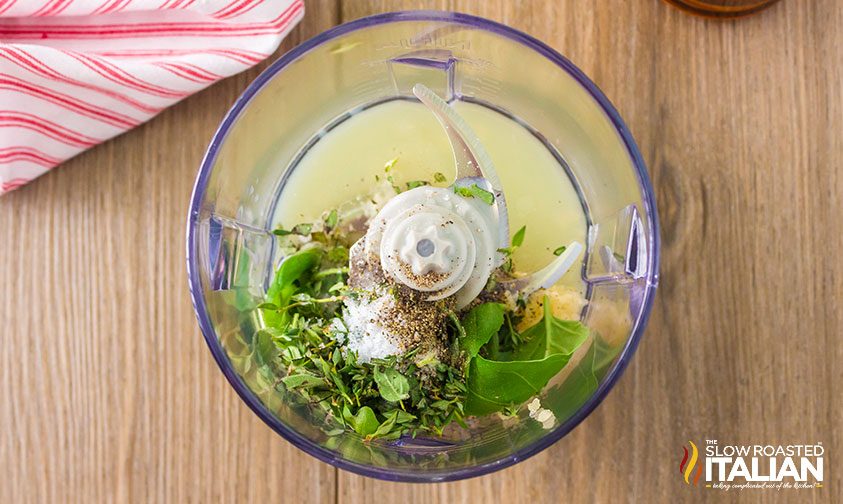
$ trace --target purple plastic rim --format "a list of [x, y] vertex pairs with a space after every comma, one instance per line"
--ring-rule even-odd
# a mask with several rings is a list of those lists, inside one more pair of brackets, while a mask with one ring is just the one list
[[[482, 475], [508, 467], [540, 452], [565, 436], [585, 419], [603, 400], [625, 370], [641, 339], [651, 311], [658, 279], [660, 244], [657, 210], [653, 189], [643, 159], [631, 134], [615, 108], [598, 87], [570, 61], [538, 39], [505, 25], [487, 19], [460, 13], [440, 11], [403, 11], [366, 17], [334, 27], [300, 44], [276, 60], [254, 80], [238, 98], [217, 129], [202, 161], [192, 194], [187, 223], [187, 269], [190, 294], [203, 336], [222, 372], [244, 402], [273, 430], [295, 446], [320, 460], [361, 475], [390, 481], [427, 482], [453, 481]], [[647, 276], [638, 323], [615, 364], [604, 377], [597, 390], [568, 420], [531, 445], [497, 460], [477, 466], [423, 473], [396, 471], [386, 468], [355, 463], [339, 457], [337, 453], [317, 445], [285, 425], [256, 397], [235, 372], [218, 340], [204, 301], [199, 271], [195, 230], [210, 174], [219, 149], [236, 120], [258, 91], [285, 67], [314, 48], [342, 35], [376, 25], [408, 21], [449, 22], [487, 31], [507, 38], [532, 49], [554, 63], [576, 80], [600, 106], [611, 121], [622, 140], [632, 160], [643, 196], [644, 212], [652, 237]]]

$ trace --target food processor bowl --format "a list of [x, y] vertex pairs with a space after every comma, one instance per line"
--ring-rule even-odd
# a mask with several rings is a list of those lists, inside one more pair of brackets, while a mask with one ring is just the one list
[[[187, 223], [187, 258], [190, 292], [204, 337], [223, 373], [250, 408], [286, 440], [319, 459], [354, 472], [383, 479], [420, 482], [454, 480], [489, 473], [528, 458], [562, 438], [591, 413], [611, 389], [631, 359], [644, 330], [658, 282], [659, 235], [655, 201], [644, 163], [631, 135], [609, 100], [579, 69], [548, 46], [524, 33], [488, 20], [457, 13], [416, 11], [376, 15], [336, 27], [302, 44], [278, 59], [247, 88], [221, 123], [207, 151], [196, 180]], [[554, 412], [557, 421], [551, 428], [531, 420], [526, 407], [511, 417], [495, 416], [449, 431], [448, 435], [366, 441], [353, 432], [338, 430], [322, 410], [295, 399], [252, 355], [250, 342], [262, 323], [253, 308], [261, 302], [277, 265], [283, 259], [271, 232], [276, 204], [298, 160], [330, 129], [364, 108], [393, 99], [413, 99], [413, 85], [422, 83], [446, 100], [464, 100], [494, 108], [524, 125], [554, 154], [580, 197], [586, 223], [581, 241], [587, 245], [580, 275], [587, 303], [580, 318], [594, 336], [540, 394], [542, 406]], [[498, 171], [517, 170], [517, 166], [498, 166]]]

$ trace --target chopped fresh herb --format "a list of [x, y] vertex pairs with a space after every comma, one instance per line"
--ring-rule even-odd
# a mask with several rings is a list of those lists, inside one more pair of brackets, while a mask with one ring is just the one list
[[563, 253], [564, 253], [567, 247], [565, 246], [561, 246], [559, 247], [553, 251], [553, 253], [555, 256], [559, 256]]
[[338, 213], [336, 209], [333, 209], [328, 215], [325, 220], [325, 224], [328, 230], [333, 230], [337, 226], [339, 219]]
[[381, 396], [388, 401], [395, 402], [400, 401], [409, 397], [409, 385], [407, 378], [393, 368], [387, 368], [381, 372], [379, 367], [375, 365], [374, 372], [374, 378]]
[[406, 185], [408, 190], [415, 189], [415, 188], [429, 185], [430, 184], [426, 181], [418, 180], [414, 181], [411, 181], [406, 183]]
[[491, 192], [479, 187], [477, 184], [473, 184], [470, 188], [472, 195], [483, 201], [485, 203], [489, 205], [493, 205], [495, 200], [494, 194]]
[[385, 173], [389, 173], [396, 164], [398, 160], [397, 156], [396, 158], [391, 159], [385, 163], [384, 167], [384, 171]]
[[512, 256], [517, 249], [523, 244], [526, 232], [526, 224], [516, 232], [511, 239], [511, 245], [508, 247], [498, 249], [497, 252], [501, 253], [506, 257], [502, 267], [505, 272], [511, 272], [513, 267]]
[[446, 179], [445, 175], [440, 172], [435, 172], [433, 176], [434, 176], [434, 182], [438, 183], [442, 183], [446, 182], [447, 179]]
[[471, 191], [468, 187], [460, 186], [454, 186], [454, 192], [459, 195], [467, 198], [471, 198], [474, 196], [473, 195]]
[[480, 187], [476, 184], [472, 184], [471, 186], [454, 186], [454, 192], [459, 195], [468, 198], [476, 197], [488, 205], [494, 205], [495, 197], [493, 193]]
[[[449, 311], [441, 329], [446, 348], [417, 355], [420, 346], [401, 354], [359, 362], [358, 355], [345, 344], [353, 329], [344, 318], [350, 300], [358, 300], [367, 293], [349, 285], [349, 248], [354, 242], [337, 230], [342, 216], [333, 209], [317, 225], [300, 224], [289, 230], [275, 229], [276, 236], [305, 235], [310, 240], [281, 240], [295, 251], [281, 261], [263, 302], [256, 307], [257, 318], [263, 325], [248, 342], [250, 366], [254, 366], [261, 388], [276, 389], [325, 412], [325, 432], [335, 436], [347, 430], [356, 432], [364, 441], [430, 434], [439, 435], [452, 423], [465, 426], [464, 417], [498, 412], [516, 416], [519, 406], [540, 391], [567, 363], [578, 347], [588, 338], [588, 330], [579, 323], [554, 318], [546, 297], [542, 321], [522, 332], [516, 330], [527, 301], [520, 295], [514, 309], [495, 302], [483, 302], [463, 312]], [[494, 194], [477, 186], [453, 187], [456, 194], [494, 204]], [[526, 225], [513, 234], [510, 247], [501, 250], [507, 257], [502, 269], [512, 270], [512, 252], [525, 242]], [[406, 183], [409, 190], [427, 184], [421, 180]], [[385, 165], [387, 174], [395, 167], [395, 158]], [[494, 292], [496, 282], [491, 278], [487, 292]], [[445, 176], [437, 173], [433, 180], [442, 182]], [[392, 175], [385, 176], [395, 186]]]
[[281, 236], [296, 235], [306, 236], [310, 234], [313, 227], [312, 224], [299, 224], [288, 230], [280, 227], [273, 230], [272, 233], [277, 236]]
[[513, 247], [520, 247], [523, 243], [525, 237], [526, 231], [526, 225], [520, 228], [512, 237], [511, 243]]

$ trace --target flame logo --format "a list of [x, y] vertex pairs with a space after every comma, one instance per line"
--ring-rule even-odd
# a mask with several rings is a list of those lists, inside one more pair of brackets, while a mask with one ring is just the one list
[[[697, 446], [692, 441], [688, 441], [691, 448], [690, 453], [687, 447], [683, 447], [684, 454], [679, 467], [681, 473], [684, 477], [684, 482], [689, 485], [692, 483], [696, 487], [697, 485], [702, 473], [702, 463], [697, 465], [699, 454]], [[692, 482], [691, 482], [691, 476], [695, 467], [697, 469]]]

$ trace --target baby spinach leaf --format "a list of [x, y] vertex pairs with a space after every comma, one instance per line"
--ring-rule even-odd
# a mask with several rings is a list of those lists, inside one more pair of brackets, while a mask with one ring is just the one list
[[570, 355], [554, 354], [539, 360], [501, 362], [488, 360], [478, 355], [471, 361], [467, 383], [468, 392], [465, 407], [465, 415], [483, 415], [498, 411], [510, 405], [522, 403], [541, 391], [548, 381], [562, 369], [570, 359]]
[[[513, 404], [520, 404], [540, 392], [550, 379], [566, 365], [574, 351], [588, 338], [588, 329], [578, 322], [560, 320], [553, 316], [549, 299], [544, 297], [544, 314], [541, 321], [524, 332], [521, 336], [525, 342], [517, 346], [512, 353], [506, 355], [507, 361], [489, 360], [477, 354], [470, 362], [467, 379], [468, 392], [465, 408], [466, 415], [482, 415], [501, 410]], [[501, 323], [496, 327], [500, 328], [504, 320], [501, 315]]]
[[268, 302], [280, 307], [284, 307], [289, 303], [290, 299], [296, 290], [295, 282], [301, 278], [304, 274], [318, 265], [321, 259], [321, 251], [318, 249], [306, 249], [288, 257], [282, 262], [277, 271], [273, 281], [267, 293]]
[[[279, 267], [267, 293], [267, 303], [274, 305], [279, 309], [287, 306], [298, 288], [296, 284], [305, 274], [318, 266], [321, 261], [322, 253], [320, 249], [305, 249], [286, 258]], [[263, 310], [263, 315], [266, 325], [276, 327], [285, 327], [289, 319], [289, 315], [285, 312], [280, 312], [269, 310]]]
[[543, 300], [544, 312], [542, 320], [535, 325], [524, 331], [521, 335], [525, 342], [517, 347], [510, 358], [515, 361], [520, 360], [537, 360], [552, 354], [570, 355], [588, 338], [588, 329], [578, 321], [568, 321], [559, 319], [553, 316], [551, 309], [551, 304], [547, 296]]
[[480, 348], [488, 342], [498, 332], [504, 321], [504, 308], [501, 304], [493, 303], [486, 303], [475, 306], [463, 318], [461, 322], [465, 335], [459, 340], [459, 344], [466, 353], [468, 359], [472, 358], [479, 352]]
[[396, 402], [408, 398], [410, 388], [409, 383], [406, 377], [396, 370], [392, 368], [385, 368], [382, 372], [378, 366], [374, 367], [374, 378], [381, 396], [384, 399], [391, 402]]
[[380, 424], [373, 410], [367, 406], [363, 406], [358, 411], [356, 415], [352, 415], [349, 409], [346, 406], [343, 411], [343, 418], [355, 431], [362, 436], [369, 436], [375, 433], [378, 429]]
[[559, 401], [553, 401], [547, 405], [553, 410], [559, 420], [564, 421], [576, 412], [597, 390], [599, 383], [594, 371], [595, 361], [595, 347], [593, 344], [586, 354], [573, 370], [568, 378], [558, 387], [559, 393], [552, 396]]

